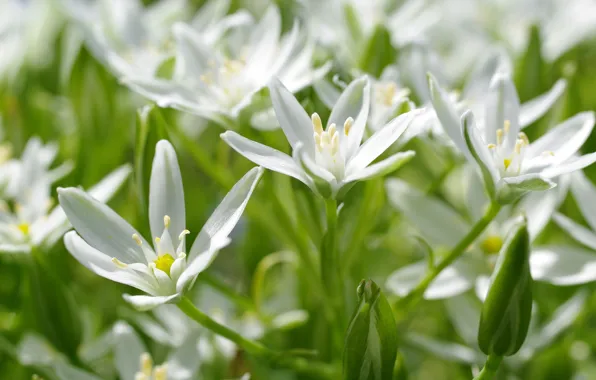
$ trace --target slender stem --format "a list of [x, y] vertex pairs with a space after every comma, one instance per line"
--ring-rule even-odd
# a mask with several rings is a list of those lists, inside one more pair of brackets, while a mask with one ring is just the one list
[[338, 307], [341, 306], [342, 293], [339, 275], [339, 265], [337, 243], [337, 201], [334, 199], [327, 199], [325, 202], [327, 222], [327, 229], [322, 241], [321, 252], [321, 274], [323, 283], [327, 290], [327, 294], [332, 298], [332, 302], [335, 306], [339, 316], [343, 314]]
[[334, 379], [337, 375], [337, 370], [332, 366], [319, 362], [307, 360], [303, 358], [291, 356], [285, 353], [272, 350], [259, 342], [246, 338], [225, 326], [217, 322], [196, 308], [194, 304], [185, 296], [177, 303], [181, 311], [204, 327], [217, 334], [233, 342], [244, 350], [249, 354], [268, 362], [274, 366], [292, 369], [298, 372], [312, 375], [322, 379]]
[[481, 219], [477, 221], [471, 230], [460, 240], [458, 244], [433, 267], [429, 270], [425, 276], [411, 292], [405, 297], [399, 300], [397, 304], [398, 309], [406, 306], [411, 306], [422, 298], [426, 290], [437, 276], [463, 254], [468, 247], [472, 244], [493, 220], [501, 209], [501, 205], [493, 201]]
[[482, 370], [473, 380], [489, 380], [493, 379], [497, 372], [500, 364], [503, 358], [501, 356], [497, 356], [489, 355]]

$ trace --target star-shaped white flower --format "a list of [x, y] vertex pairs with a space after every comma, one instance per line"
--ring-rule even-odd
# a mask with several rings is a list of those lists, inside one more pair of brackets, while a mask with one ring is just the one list
[[132, 89], [154, 101], [162, 107], [174, 107], [210, 119], [225, 125], [230, 123], [228, 119], [235, 120], [243, 109], [250, 105], [255, 94], [265, 87], [274, 76], [278, 76], [293, 93], [300, 90], [325, 74], [330, 68], [329, 63], [314, 70], [312, 63], [314, 43], [303, 37], [297, 22], [289, 34], [282, 34], [281, 16], [277, 7], [271, 5], [257, 24], [237, 31], [237, 38], [214, 46], [207, 46], [202, 35], [183, 22], [175, 24], [172, 31], [175, 39], [176, 60], [174, 72], [171, 78], [133, 74], [127, 76], [124, 80]]
[[528, 191], [545, 190], [554, 186], [553, 178], [581, 169], [596, 161], [596, 152], [579, 157], [575, 156], [592, 131], [595, 121], [593, 112], [582, 112], [558, 125], [531, 144], [527, 136], [520, 129], [520, 105], [515, 87], [509, 75], [497, 72], [491, 82], [484, 110], [484, 121], [476, 125], [473, 114], [468, 110], [460, 119], [453, 104], [433, 77], [429, 75], [432, 102], [438, 117], [446, 133], [469, 161], [477, 163], [481, 170], [488, 193], [505, 203], [513, 201], [520, 195]]
[[279, 80], [274, 79], [269, 86], [270, 94], [277, 118], [293, 150], [292, 157], [265, 145], [249, 140], [232, 131], [225, 132], [222, 137], [232, 148], [250, 160], [266, 168], [294, 177], [325, 197], [341, 197], [341, 190], [347, 190], [349, 184], [383, 175], [396, 169], [413, 157], [414, 151], [399, 152], [379, 162], [371, 164], [395, 142], [405, 130], [418, 111], [414, 111], [401, 115], [382, 128], [362, 144], [370, 105], [370, 84], [367, 77], [362, 77], [351, 82], [341, 95], [333, 108], [325, 129], [318, 114], [314, 113], [310, 117], [291, 93]]
[[133, 286], [148, 294], [135, 296], [125, 295], [125, 299], [139, 309], [149, 309], [161, 304], [176, 301], [191, 286], [197, 275], [208, 267], [215, 258], [219, 250], [230, 242], [228, 235], [237, 223], [248, 201], [262, 174], [263, 169], [255, 168], [249, 171], [230, 191], [213, 213], [197, 237], [191, 249], [187, 254], [186, 245], [185, 210], [184, 195], [181, 176], [175, 151], [169, 142], [163, 140], [157, 143], [150, 181], [149, 215], [153, 246], [146, 241], [134, 228], [112, 210], [78, 188], [58, 188], [60, 203], [76, 232], [72, 231], [65, 234], [65, 244], [70, 253], [82, 264], [99, 275], [114, 281]]

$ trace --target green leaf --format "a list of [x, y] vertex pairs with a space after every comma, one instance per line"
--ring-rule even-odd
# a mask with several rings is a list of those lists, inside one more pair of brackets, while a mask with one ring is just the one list
[[359, 67], [364, 71], [378, 78], [386, 67], [396, 61], [397, 52], [391, 43], [391, 35], [384, 25], [377, 25], [374, 30], [371, 36], [365, 44], [359, 63]]
[[515, 73], [516, 73], [516, 82], [519, 96], [521, 101], [527, 101], [539, 95], [545, 90], [543, 84], [543, 72], [545, 66], [541, 51], [542, 43], [540, 35], [540, 29], [536, 26], [532, 26], [529, 31], [528, 45]]
[[529, 266], [530, 240], [525, 219], [514, 227], [507, 240], [502, 248], [491, 280], [491, 284], [485, 301], [482, 308], [478, 336], [478, 343], [481, 350], [487, 355], [500, 356], [509, 356], [515, 354], [521, 347], [526, 338], [530, 322], [532, 306], [532, 279]]
[[358, 288], [359, 303], [347, 330], [343, 358], [344, 380], [392, 380], [397, 353], [397, 347], [398, 335], [397, 328], [390, 305], [378, 286], [371, 280], [362, 280]]

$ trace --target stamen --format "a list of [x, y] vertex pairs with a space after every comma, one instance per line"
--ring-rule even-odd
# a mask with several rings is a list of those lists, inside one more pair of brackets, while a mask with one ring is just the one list
[[344, 133], [347, 137], [353, 125], [354, 120], [352, 119], [354, 118], [350, 117], [348, 118], [347, 118], [344, 124]]
[[159, 237], [155, 237], [155, 243], [159, 245], [161, 241], [161, 238]]
[[142, 241], [138, 234], [137, 235], [136, 233], [132, 235], [132, 238], [138, 246], [142, 246]]
[[315, 133], [318, 134], [322, 134], [323, 132], [322, 122], [319, 115], [316, 112], [311, 115], [311, 119]]
[[491, 143], [487, 145], [488, 149], [492, 149], [496, 148], [496, 145], [492, 143]]
[[186, 258], [186, 253], [182, 252], [180, 252], [177, 257], [178, 259], [182, 259]]
[[395, 83], [392, 82], [388, 84], [387, 85], [384, 92], [382, 93], [384, 94], [383, 101], [386, 106], [391, 106], [394, 97], [397, 89], [397, 87]]
[[166, 380], [167, 378], [167, 366], [168, 365], [164, 364], [155, 368], [153, 375], [154, 376], [154, 380]]
[[505, 134], [508, 134], [510, 129], [510, 126], [511, 124], [509, 120], [505, 120], [504, 123], [504, 129], [503, 127]]
[[149, 376], [151, 376], [153, 365], [152, 359], [149, 353], [145, 352], [141, 354], [140, 359], [140, 363], [141, 371], [144, 375]]
[[144, 374], [140, 372], [137, 372], [135, 375], [135, 376], [134, 380], [149, 380], [149, 377]]
[[128, 265], [122, 262], [118, 259], [115, 257], [114, 257], [110, 260], [119, 268], [124, 269], [128, 267]]
[[516, 141], [515, 148], [515, 152], [516, 154], [520, 154], [523, 147], [525, 145], [523, 140], [519, 139]]
[[525, 133], [524, 132], [520, 132], [518, 135], [518, 138], [523, 141], [524, 145], [529, 145], [529, 139]]
[[190, 231], [186, 229], [184, 230], [180, 233], [180, 234], [178, 238], [181, 242], [182, 241], [186, 235], [190, 234]]
[[29, 233], [30, 228], [29, 224], [25, 223], [21, 223], [17, 225], [17, 229], [19, 229], [24, 235], [28, 235]]
[[331, 142], [331, 154], [334, 155], [338, 152], [339, 148], [339, 135], [336, 133], [334, 133]]
[[331, 138], [333, 138], [333, 137], [337, 132], [336, 124], [334, 123], [332, 123], [329, 127], [327, 131]]
[[171, 219], [168, 215], [165, 215], [164, 218], [164, 225], [166, 229], [169, 228], [170, 223]]
[[503, 129], [497, 129], [496, 133], [497, 141], [497, 145], [501, 145], [503, 141], [504, 133]]
[[316, 133], [315, 132], [314, 137], [315, 143], [317, 147], [317, 150], [320, 152], [322, 148], [321, 145], [321, 135]]

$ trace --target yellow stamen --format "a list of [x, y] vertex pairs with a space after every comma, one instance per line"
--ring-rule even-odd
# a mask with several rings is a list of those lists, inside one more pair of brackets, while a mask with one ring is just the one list
[[516, 154], [520, 154], [523, 147], [525, 145], [523, 140], [519, 139], [516, 141], [515, 148], [514, 147], [515, 151]]
[[496, 235], [490, 235], [492, 236], [488, 236], [481, 242], [480, 247], [483, 252], [487, 254], [494, 254], [499, 252], [503, 244], [503, 241], [501, 237]]
[[115, 257], [114, 256], [111, 260], [118, 268], [123, 269], [127, 268], [128, 265], [122, 262], [118, 259]]
[[497, 141], [497, 145], [501, 145], [503, 141], [504, 133], [503, 129], [498, 129], [496, 132]]
[[24, 235], [28, 235], [29, 233], [30, 228], [29, 224], [25, 223], [21, 223], [17, 225], [17, 227]]
[[397, 89], [397, 87], [395, 83], [391, 82], [392, 83], [387, 84], [383, 92], [383, 103], [387, 106], [391, 106], [393, 102], [393, 99], [396, 93]]
[[136, 244], [140, 246], [142, 245], [142, 241], [138, 234], [137, 235], [136, 233], [132, 235], [132, 239], [134, 240]]
[[492, 143], [487, 145], [488, 149], [492, 149], [496, 148], [496, 145]]
[[353, 125], [354, 120], [352, 119], [354, 118], [350, 117], [345, 121], [344, 126], [344, 133], [347, 137]]
[[182, 259], [186, 258], [186, 253], [182, 252], [178, 254], [178, 259]]
[[520, 132], [518, 135], [518, 138], [523, 141], [523, 142], [525, 145], [529, 145], [529, 139], [525, 133], [524, 132]]
[[503, 127], [505, 134], [509, 133], [510, 128], [511, 124], [509, 120], [505, 120], [504, 123], [504, 129]]
[[337, 133], [337, 128], [335, 123], [333, 123], [329, 126], [328, 131], [327, 131], [331, 138]]
[[311, 115], [311, 119], [315, 133], [318, 134], [322, 134], [323, 132], [322, 122], [319, 115], [316, 112]]
[[161, 240], [161, 238], [159, 237], [155, 237], [155, 242], [156, 244], [160, 244]]
[[321, 135], [316, 133], [315, 132], [314, 137], [315, 143], [318, 151], [321, 151]]
[[167, 366], [168, 365], [164, 364], [160, 366], [159, 366], [155, 369], [153, 374], [154, 378], [154, 380], [166, 380], [167, 378]]
[[186, 229], [182, 231], [179, 236], [179, 240], [181, 241], [186, 235], [190, 234], [190, 231]]
[[165, 215], [164, 218], [164, 225], [166, 229], [169, 228], [170, 223], [171, 219], [168, 215]]
[[152, 359], [150, 354], [146, 352], [143, 352], [140, 357], [140, 361], [141, 373], [147, 376], [151, 376], [153, 368], [153, 364]]
[[331, 154], [334, 155], [338, 152], [339, 148], [339, 135], [336, 133], [334, 133], [332, 138], [331, 145]]
[[160, 256], [154, 261], [156, 268], [161, 270], [169, 275], [170, 273], [170, 269], [175, 260], [171, 255], [166, 253], [166, 254]]

